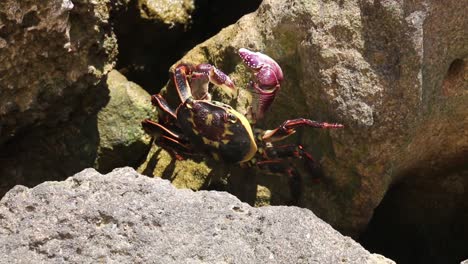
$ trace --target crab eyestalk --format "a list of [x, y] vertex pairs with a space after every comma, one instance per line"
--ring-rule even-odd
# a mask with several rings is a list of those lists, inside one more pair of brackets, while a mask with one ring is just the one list
[[239, 49], [239, 54], [245, 65], [251, 69], [255, 76], [255, 80], [251, 82], [251, 86], [259, 96], [258, 107], [256, 111], [256, 119], [261, 119], [269, 108], [274, 100], [283, 79], [283, 73], [278, 63], [268, 56], [259, 52], [254, 52], [244, 48]]
[[208, 91], [210, 82], [220, 88], [227, 93], [233, 97], [236, 93], [237, 89], [233, 81], [224, 73], [212, 65], [204, 63], [194, 66], [193, 71], [190, 77], [190, 83], [192, 91], [194, 98], [201, 100], [210, 100], [211, 96]]

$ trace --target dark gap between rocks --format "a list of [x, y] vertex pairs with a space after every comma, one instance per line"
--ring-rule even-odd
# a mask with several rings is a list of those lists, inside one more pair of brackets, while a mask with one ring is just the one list
[[468, 220], [468, 213], [464, 208], [468, 208], [468, 165], [459, 164], [455, 167], [447, 169], [443, 174], [439, 170], [436, 174], [414, 175], [408, 175], [405, 180], [391, 188], [375, 211], [372, 219], [358, 241], [369, 251], [381, 254], [401, 264], [434, 263], [434, 264], [459, 263], [468, 257], [468, 228], [466, 224]]
[[195, 4], [195, 9], [192, 15], [192, 23], [186, 27], [182, 25], [176, 25], [171, 28], [163, 24], [141, 18], [135, 1], [129, 4], [128, 10], [121, 10], [114, 13], [111, 18], [118, 39], [119, 51], [117, 68], [130, 80], [140, 85], [150, 93], [157, 93], [167, 81], [169, 77], [168, 68], [193, 47], [214, 35], [224, 28], [234, 23], [245, 14], [255, 11], [260, 4], [260, 0], [227, 1], [197, 0]]

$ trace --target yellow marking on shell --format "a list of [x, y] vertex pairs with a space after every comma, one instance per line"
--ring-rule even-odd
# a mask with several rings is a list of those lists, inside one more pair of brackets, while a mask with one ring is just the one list
[[211, 113], [207, 115], [205, 120], [205, 124], [208, 126], [210, 126], [212, 123], [213, 119], [213, 115]]
[[[249, 138], [251, 142], [250, 148], [248, 153], [244, 156], [240, 162], [244, 162], [249, 160], [252, 159], [257, 151], [257, 146], [255, 141], [253, 132], [250, 124], [246, 118], [245, 116], [234, 110], [229, 109], [228, 111], [236, 116], [246, 130], [248, 134]], [[231, 132], [226, 129], [224, 133], [226, 133]]]
[[219, 142], [213, 141], [205, 137], [202, 137], [202, 139], [204, 143], [204, 144], [214, 146], [212, 147], [219, 148]]
[[220, 159], [218, 154], [213, 152], [211, 153], [213, 157], [216, 161], [217, 161], [221, 160]]
[[223, 131], [222, 138], [225, 138], [230, 135], [234, 135], [234, 133], [228, 129], [229, 125], [229, 124], [226, 123], [225, 126], [224, 133]]

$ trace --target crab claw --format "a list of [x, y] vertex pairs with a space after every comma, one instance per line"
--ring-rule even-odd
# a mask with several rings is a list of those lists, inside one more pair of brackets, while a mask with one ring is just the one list
[[[192, 85], [196, 86], [197, 85], [202, 86], [201, 90], [208, 96], [208, 83], [210, 82], [221, 88], [226, 92], [232, 95], [234, 95], [237, 90], [235, 85], [233, 81], [223, 72], [210, 64], [203, 63], [196, 66], [192, 75]], [[205, 99], [204, 97], [199, 99]]]
[[272, 103], [280, 87], [281, 82], [283, 79], [283, 73], [278, 63], [268, 56], [259, 52], [254, 52], [244, 48], [240, 48], [239, 51], [239, 55], [245, 64], [253, 71], [256, 78], [251, 84], [254, 89], [259, 95], [259, 101], [258, 108], [256, 112], [256, 118], [261, 119]]

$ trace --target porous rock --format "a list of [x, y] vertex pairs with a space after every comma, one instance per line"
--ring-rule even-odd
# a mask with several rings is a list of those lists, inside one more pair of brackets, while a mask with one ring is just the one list
[[[240, 88], [246, 88], [251, 75], [236, 53], [239, 48], [244, 47], [260, 51], [271, 56], [282, 67], [285, 78], [278, 95], [265, 119], [257, 125], [265, 129], [271, 129], [281, 124], [284, 120], [300, 117], [345, 124], [345, 128], [331, 131], [314, 131], [304, 128], [296, 139], [289, 142], [302, 142], [320, 163], [323, 174], [322, 183], [317, 184], [304, 180], [298, 204], [310, 208], [333, 226], [348, 234], [357, 234], [366, 226], [374, 211], [391, 185], [413, 175], [415, 170], [424, 169], [416, 175], [431, 175], [434, 170], [439, 175], [465, 164], [468, 151], [467, 95], [467, 66], [468, 42], [466, 9], [461, 1], [338, 1], [264, 0], [256, 12], [245, 16], [210, 39], [191, 50], [179, 61], [194, 63], [209, 62], [228, 73]], [[237, 99], [227, 98], [215, 90], [214, 99], [233, 104], [242, 114], [252, 103], [252, 95], [248, 89], [240, 89]], [[289, 186], [280, 181], [271, 185], [272, 178], [257, 172], [257, 178], [270, 183], [271, 197]], [[242, 189], [248, 184], [238, 180], [239, 185], [227, 188]], [[289, 198], [281, 199], [270, 203], [286, 203]], [[175, 93], [169, 86], [168, 94]], [[249, 198], [239, 196], [245, 202]]]
[[76, 262], [161, 263], [283, 263], [395, 263], [379, 255], [371, 254], [351, 239], [340, 234], [318, 218], [310, 210], [293, 207], [273, 207], [253, 208], [225, 192], [177, 190], [168, 181], [150, 178], [140, 175], [130, 168], [121, 168], [103, 176], [92, 169], [87, 169], [62, 182], [47, 182], [30, 189], [23, 186], [16, 186], [0, 201], [0, 253], [5, 263], [43, 262], [52, 263]]

